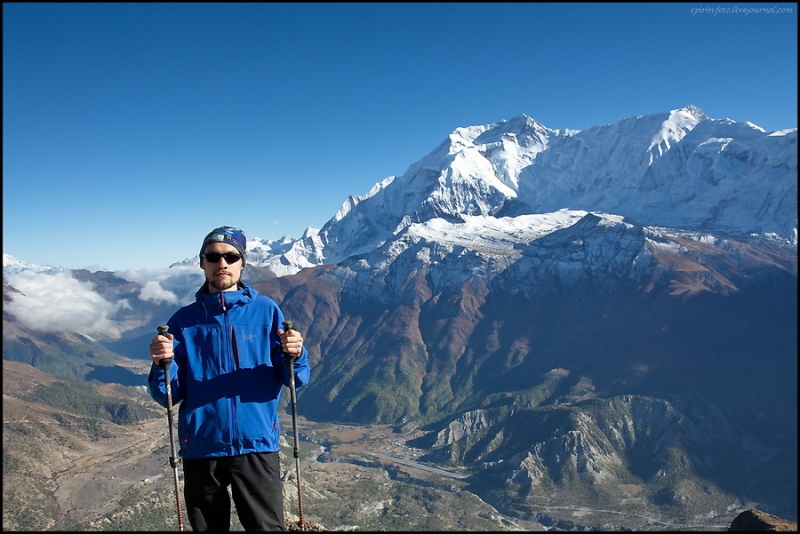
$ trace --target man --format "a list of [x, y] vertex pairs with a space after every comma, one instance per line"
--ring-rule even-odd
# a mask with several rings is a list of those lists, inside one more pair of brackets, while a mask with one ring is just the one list
[[228, 492], [229, 485], [241, 524], [247, 531], [284, 529], [282, 487], [280, 479], [278, 405], [283, 387], [291, 384], [286, 355], [294, 357], [295, 388], [303, 386], [310, 378], [307, 353], [300, 333], [292, 329], [282, 330], [283, 313], [274, 301], [240, 281], [246, 260], [246, 236], [239, 228], [225, 226], [213, 230], [205, 237], [200, 250], [200, 267], [205, 271], [205, 282], [196, 294], [196, 301], [180, 309], [167, 321], [168, 334], [155, 336], [148, 347], [153, 362], [148, 379], [151, 397], [163, 406], [167, 406], [163, 368], [158, 366], [163, 358], [173, 357], [173, 364], [169, 366], [172, 401], [178, 404], [178, 438], [184, 471], [184, 493], [188, 518], [194, 531], [230, 531], [231, 505]]

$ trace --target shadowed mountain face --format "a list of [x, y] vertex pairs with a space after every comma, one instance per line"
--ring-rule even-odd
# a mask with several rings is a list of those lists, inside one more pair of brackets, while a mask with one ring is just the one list
[[[796, 370], [796, 275], [775, 263], [785, 260], [791, 269], [791, 255], [782, 256], [781, 250], [749, 244], [750, 258], [739, 257], [738, 263], [750, 263], [757, 275], [732, 277], [728, 263], [686, 271], [657, 261], [642, 280], [620, 280], [611, 272], [572, 272], [576, 282], [568, 289], [557, 276], [542, 285], [541, 293], [529, 297], [525, 285], [488, 284], [479, 275], [458, 287], [437, 291], [431, 282], [438, 276], [432, 268], [411, 276], [393, 293], [390, 269], [381, 281], [375, 271], [366, 273], [347, 265], [310, 269], [299, 274], [255, 285], [282, 302], [287, 315], [304, 328], [317, 371], [314, 382], [303, 389], [303, 396], [316, 398], [306, 408], [313, 415], [356, 422], [397, 424], [410, 417], [424, 424], [447, 418], [450, 413], [482, 406], [491, 395], [529, 389], [555, 368], [570, 370], [571, 382], [589, 384], [595, 395], [637, 394], [663, 396], [726, 395], [738, 405], [756, 405], [759, 401], [744, 393], [764, 381], [793, 381]], [[383, 295], [362, 294], [363, 286], [381, 284], [387, 288]], [[508, 268], [506, 277], [518, 281], [519, 273]], [[718, 257], [700, 259], [710, 266]], [[796, 394], [794, 387], [778, 390]]]
[[[635, 507], [654, 503], [685, 517], [741, 502], [767, 502], [792, 518], [796, 493], [797, 377], [797, 278], [794, 252], [763, 240], [728, 241], [716, 246], [672, 234], [675, 250], [660, 248], [635, 232], [624, 263], [625, 247], [615, 246], [609, 262], [590, 260], [593, 240], [622, 242], [619, 234], [587, 223], [582, 230], [571, 226], [569, 237], [531, 245], [548, 251], [538, 254], [529, 250], [489, 282], [479, 274], [454, 287], [436, 283], [455, 274], [447, 257], [397, 281], [394, 269], [366, 268], [362, 258], [257, 284], [258, 289], [274, 296], [306, 336], [314, 365], [314, 379], [298, 396], [303, 413], [313, 419], [367, 424], [388, 423], [405, 429], [417, 427], [428, 432], [418, 443], [433, 451], [426, 460], [467, 467], [474, 475], [475, 489], [524, 513], [537, 514], [535, 503], [567, 501]], [[560, 262], [536, 261], [540, 271], [524, 266], [525, 258], [560, 257]], [[636, 497], [625, 498], [628, 484], [636, 487]], [[576, 261], [574, 247], [582, 248], [583, 263]]]

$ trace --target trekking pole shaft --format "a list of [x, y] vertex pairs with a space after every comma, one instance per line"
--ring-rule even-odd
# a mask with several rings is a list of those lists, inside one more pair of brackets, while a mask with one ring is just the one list
[[[298, 436], [297, 425], [296, 396], [296, 392], [293, 368], [290, 372], [292, 376], [290, 383], [291, 383], [290, 391], [291, 393], [292, 409], [293, 429], [294, 443], [293, 454], [295, 461], [298, 495], [298, 508], [300, 529], [305, 531], [304, 524], [304, 516], [302, 498], [301, 478], [300, 473]], [[293, 365], [293, 359], [290, 359], [290, 365]]]
[[[298, 510], [300, 531], [304, 531], [304, 516], [302, 500], [302, 493], [299, 460], [299, 453], [297, 423], [296, 396], [296, 391], [294, 367], [294, 363], [296, 356], [292, 354], [285, 354], [289, 368], [290, 395], [292, 414], [293, 433], [294, 441], [293, 454], [295, 461], [298, 496]], [[288, 331], [294, 328], [291, 321], [283, 321], [284, 331]]]
[[[167, 414], [169, 430], [170, 452], [169, 462], [173, 472], [174, 486], [178, 519], [178, 523], [179, 531], [184, 531], [183, 522], [179, 483], [173, 431], [173, 410], [171, 386], [169, 368], [172, 361], [172, 357], [164, 358], [158, 362], [164, 371], [165, 387], [167, 406]], [[158, 334], [166, 337], [169, 326], [163, 325], [158, 327]]]

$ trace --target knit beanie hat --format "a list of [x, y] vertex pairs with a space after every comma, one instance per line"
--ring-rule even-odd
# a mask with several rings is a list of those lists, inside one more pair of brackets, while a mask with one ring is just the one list
[[246, 237], [243, 231], [239, 228], [228, 226], [223, 226], [213, 230], [204, 238], [202, 246], [200, 250], [200, 255], [202, 255], [207, 245], [217, 242], [222, 242], [234, 246], [244, 259], [246, 248]]

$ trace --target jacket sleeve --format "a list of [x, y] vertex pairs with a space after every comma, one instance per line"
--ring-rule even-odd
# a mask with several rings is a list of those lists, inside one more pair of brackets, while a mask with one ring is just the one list
[[293, 370], [295, 374], [295, 388], [299, 389], [308, 383], [310, 379], [310, 369], [308, 359], [308, 353], [305, 347], [303, 347], [301, 356], [294, 361]]

